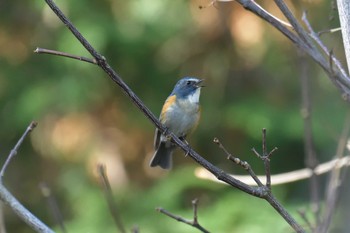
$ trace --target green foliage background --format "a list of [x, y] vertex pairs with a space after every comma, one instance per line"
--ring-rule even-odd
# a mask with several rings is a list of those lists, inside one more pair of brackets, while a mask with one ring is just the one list
[[[287, 232], [291, 229], [276, 212], [265, 202], [223, 185], [199, 179], [194, 174], [197, 165], [180, 151], [176, 154], [174, 169], [168, 172], [149, 168], [148, 163], [153, 151], [152, 145], [154, 128], [114, 83], [94, 65], [60, 57], [33, 54], [36, 46], [91, 57], [42, 1], [0, 1], [0, 149], [2, 162], [32, 119], [38, 121], [38, 127], [25, 142], [5, 175], [5, 183], [18, 199], [49, 226], [59, 230], [38, 187], [39, 182], [45, 182], [50, 186], [62, 212], [68, 232], [116, 232], [115, 227], [100, 188], [96, 170], [97, 163], [105, 163], [123, 220], [128, 228], [137, 225], [141, 232], [196, 232], [193, 228], [177, 222], [156, 212], [155, 207], [161, 206], [173, 213], [192, 218], [191, 200], [196, 197], [200, 199], [199, 218], [202, 225], [213, 232]], [[200, 9], [207, 1], [140, 0], [120, 1], [75, 0], [56, 2], [81, 32], [108, 61], [149, 108], [157, 115], [165, 99], [178, 79], [184, 76], [195, 76], [205, 79], [206, 86], [202, 92], [202, 119], [197, 131], [189, 138], [190, 144], [206, 159], [228, 172], [243, 173], [241, 169], [230, 163], [212, 141], [214, 137], [220, 138], [229, 151], [250, 163], [257, 173], [263, 173], [263, 164], [252, 155], [250, 148], [261, 148], [261, 128], [268, 128], [268, 148], [279, 147], [272, 160], [272, 173], [286, 172], [304, 167], [303, 123], [300, 113], [301, 103], [300, 64], [306, 63], [311, 81], [311, 90], [314, 139], [320, 162], [330, 160], [335, 152], [348, 107], [321, 69], [307, 58], [302, 58], [301, 53], [273, 28], [235, 3], [222, 3]], [[303, 9], [308, 9], [310, 20], [316, 31], [340, 26], [336, 14], [329, 1], [293, 1], [293, 9], [299, 17]], [[290, 212], [298, 218], [297, 208], [309, 208], [308, 181], [293, 184], [275, 187], [273, 191]], [[5, 207], [5, 221], [9, 232], [33, 232]], [[325, 42], [343, 62], [344, 60], [340, 33], [322, 36]], [[261, 4], [274, 14], [282, 17], [272, 2], [267, 1]], [[336, 221], [341, 223], [344, 215], [340, 214]]]

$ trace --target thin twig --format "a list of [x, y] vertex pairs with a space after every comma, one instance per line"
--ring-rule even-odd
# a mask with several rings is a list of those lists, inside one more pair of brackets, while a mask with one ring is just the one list
[[2, 177], [3, 177], [6, 170], [6, 169], [13, 158], [17, 153], [19, 148], [26, 137], [37, 125], [37, 122], [32, 121], [27, 128], [24, 133], [18, 141], [14, 148], [12, 149], [5, 162], [0, 172], [0, 182], [2, 182]]
[[277, 147], [276, 147], [272, 150], [269, 152], [268, 153], [266, 142], [267, 144], [266, 133], [266, 128], [263, 128], [262, 131], [262, 155], [260, 155], [253, 147], [253, 151], [255, 155], [256, 155], [263, 160], [265, 168], [266, 182], [266, 186], [270, 191], [271, 189], [271, 174], [270, 163], [270, 159], [272, 155], [277, 149]]
[[223, 145], [219, 140], [218, 138], [214, 138], [213, 142], [218, 145], [220, 149], [222, 149], [227, 156], [227, 160], [228, 159], [236, 164], [240, 166], [247, 171], [259, 187], [260, 187], [264, 186], [253, 170], [248, 162], [244, 161], [243, 161], [237, 157], [236, 157], [229, 153]]
[[163, 214], [180, 222], [182, 222], [195, 228], [205, 233], [209, 233], [209, 231], [207, 230], [199, 224], [198, 219], [197, 212], [198, 204], [198, 200], [197, 198], [192, 201], [193, 209], [193, 219], [191, 220], [186, 219], [180, 216], [173, 214], [170, 212], [160, 207], [156, 208], [157, 211]]
[[97, 61], [94, 59], [92, 59], [80, 56], [73, 55], [65, 52], [61, 52], [59, 51], [42, 48], [39, 48], [39, 47], [34, 50], [34, 53], [43, 54], [47, 54], [60, 56], [75, 59], [81, 61], [87, 62], [93, 64], [97, 64]]
[[283, 0], [274, 0], [275, 4], [278, 6], [281, 11], [291, 24], [293, 27], [293, 28], [295, 31], [299, 36], [307, 45], [310, 49], [315, 50], [316, 50], [315, 47], [310, 38], [306, 32], [301, 25], [300, 25], [295, 17], [291, 11]]
[[341, 27], [337, 27], [339, 28], [328, 29], [319, 31], [317, 34], [319, 35], [317, 36], [322, 36], [324, 34], [329, 33], [333, 33], [341, 31]]
[[309, 34], [311, 37], [320, 47], [327, 56], [332, 58], [333, 61], [337, 67], [344, 76], [347, 76], [347, 74], [345, 71], [345, 70], [340, 62], [335, 56], [331, 56], [331, 53], [329, 49], [327, 48], [319, 37], [319, 34], [314, 31], [307, 17], [307, 13], [304, 11], [302, 16], [302, 20], [305, 24], [309, 32]]
[[117, 227], [122, 233], [126, 233], [126, 231], [124, 225], [122, 221], [117, 207], [113, 199], [113, 196], [110, 184], [106, 173], [106, 169], [105, 165], [101, 164], [98, 164], [98, 171], [101, 181], [102, 185], [103, 183], [103, 188], [105, 195], [106, 200], [108, 204], [111, 214], [115, 223]]
[[57, 202], [55, 198], [52, 194], [51, 190], [48, 185], [44, 182], [41, 182], [39, 185], [40, 191], [41, 189], [42, 194], [46, 199], [50, 210], [56, 222], [59, 226], [62, 232], [64, 233], [68, 232], [67, 231], [65, 227], [62, 214], [58, 206]]

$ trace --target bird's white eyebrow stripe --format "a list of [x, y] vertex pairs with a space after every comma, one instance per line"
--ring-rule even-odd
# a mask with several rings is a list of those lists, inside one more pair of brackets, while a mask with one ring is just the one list
[[186, 81], [193, 81], [197, 82], [199, 80], [195, 78], [190, 78]]

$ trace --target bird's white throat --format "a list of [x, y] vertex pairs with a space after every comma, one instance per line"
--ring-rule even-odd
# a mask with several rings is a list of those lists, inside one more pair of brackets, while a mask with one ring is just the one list
[[200, 91], [201, 88], [197, 88], [195, 92], [191, 95], [189, 95], [188, 100], [190, 103], [199, 103]]

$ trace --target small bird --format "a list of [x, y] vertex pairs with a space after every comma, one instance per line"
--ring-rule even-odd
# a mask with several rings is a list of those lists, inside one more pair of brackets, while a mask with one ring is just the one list
[[[186, 136], [194, 130], [198, 124], [200, 116], [200, 111], [199, 98], [203, 80], [191, 77], [185, 77], [178, 81], [169, 97], [166, 99], [161, 112], [159, 120], [168, 130], [172, 132], [181, 139], [185, 140]], [[156, 151], [150, 163], [151, 167], [159, 166], [164, 169], [170, 169], [172, 166], [172, 155], [176, 145], [172, 142], [170, 138], [163, 134], [157, 129], [155, 131], [154, 146]]]

